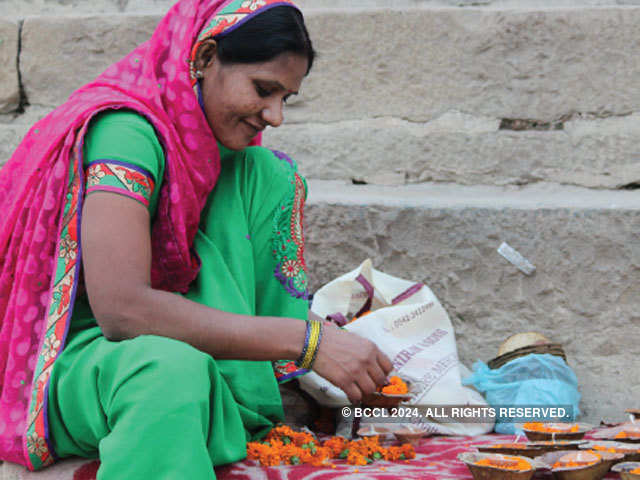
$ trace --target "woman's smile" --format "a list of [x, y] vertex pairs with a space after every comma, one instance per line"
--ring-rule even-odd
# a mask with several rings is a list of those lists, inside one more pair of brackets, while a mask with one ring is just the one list
[[201, 83], [206, 117], [216, 139], [226, 147], [233, 150], [240, 150], [248, 146], [252, 139], [268, 126], [277, 127], [283, 123], [283, 109], [286, 99], [291, 95], [297, 94], [308, 69], [308, 58], [294, 53], [284, 53], [269, 61], [251, 64], [224, 64], [214, 58], [204, 70], [204, 78]]
[[260, 132], [264, 130], [266, 126], [262, 125], [258, 126], [255, 124], [258, 122], [253, 122], [249, 120], [244, 120], [244, 119], [240, 121], [248, 126], [253, 132], [253, 136], [257, 135]]

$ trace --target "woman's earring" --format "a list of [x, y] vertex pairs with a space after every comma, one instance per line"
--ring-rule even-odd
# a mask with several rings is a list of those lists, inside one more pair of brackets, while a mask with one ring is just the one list
[[204, 78], [204, 75], [202, 71], [198, 70], [197, 70], [195, 74], [195, 75], [197, 79], [201, 79]]

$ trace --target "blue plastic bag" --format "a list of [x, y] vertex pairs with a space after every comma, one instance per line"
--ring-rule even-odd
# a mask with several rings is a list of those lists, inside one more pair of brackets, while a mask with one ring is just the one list
[[[578, 405], [580, 400], [577, 378], [572, 370], [561, 357], [548, 354], [531, 354], [513, 360], [497, 369], [491, 369], [483, 361], [477, 361], [473, 366], [473, 373], [461, 382], [466, 385], [471, 385], [484, 394], [487, 402], [495, 409], [506, 406], [543, 406], [547, 407], [562, 406], [571, 406], [571, 410], [562, 421], [574, 421], [579, 413]], [[495, 431], [504, 434], [516, 434], [516, 429], [512, 418], [505, 419], [498, 416], [496, 420]]]

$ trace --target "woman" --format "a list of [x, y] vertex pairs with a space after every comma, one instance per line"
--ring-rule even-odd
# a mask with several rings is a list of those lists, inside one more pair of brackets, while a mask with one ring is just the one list
[[245, 441], [263, 436], [284, 415], [272, 362], [283, 380], [312, 369], [344, 390], [353, 403], [383, 384], [392, 364], [373, 343], [315, 319], [308, 319], [308, 303], [301, 223], [306, 186], [293, 161], [283, 154], [257, 147], [262, 129], [281, 125], [283, 102], [298, 91], [313, 62], [313, 50], [300, 12], [288, 0], [180, 0], [163, 19], [151, 39], [70, 97], [69, 101], [34, 126], [0, 174], [0, 205], [6, 214], [0, 224], [1, 275], [0, 280], [0, 369], [3, 380], [0, 402], [0, 458], [37, 469], [69, 454], [101, 458], [99, 478], [214, 478], [213, 466], [245, 458]]

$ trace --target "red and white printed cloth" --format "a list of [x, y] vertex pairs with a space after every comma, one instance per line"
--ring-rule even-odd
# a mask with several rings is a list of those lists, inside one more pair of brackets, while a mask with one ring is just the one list
[[[322, 468], [305, 465], [270, 467], [262, 467], [255, 462], [247, 460], [216, 469], [217, 480], [330, 480], [355, 478], [365, 480], [413, 479], [430, 480], [471, 480], [472, 476], [466, 466], [457, 459], [458, 454], [468, 451], [475, 451], [477, 446], [498, 443], [513, 442], [514, 436], [490, 434], [476, 437], [449, 437], [441, 436], [424, 438], [416, 446], [416, 458], [407, 462], [393, 462], [379, 461], [367, 466], [357, 467], [347, 464], [343, 461], [334, 462], [335, 468], [326, 467]], [[39, 472], [28, 472], [21, 466], [6, 464], [2, 466], [4, 478], [15, 480], [95, 480], [99, 462], [75, 459], [62, 462]], [[538, 471], [533, 479], [551, 479], [551, 473]], [[603, 479], [608, 480], [619, 479], [618, 474], [610, 473]]]

